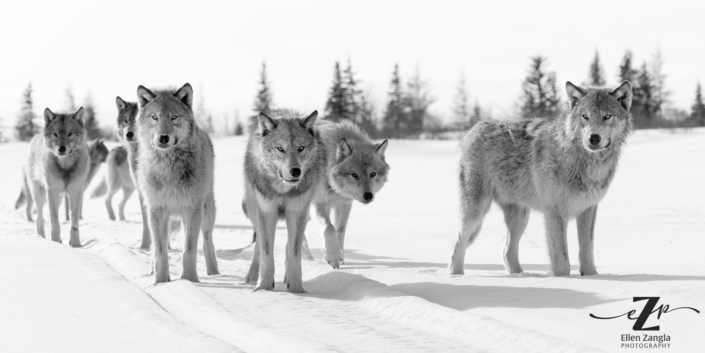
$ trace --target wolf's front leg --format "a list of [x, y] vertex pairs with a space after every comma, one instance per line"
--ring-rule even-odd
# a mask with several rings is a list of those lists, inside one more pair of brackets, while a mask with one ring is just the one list
[[302, 266], [301, 262], [302, 252], [302, 245], [308, 216], [307, 211], [307, 207], [287, 214], [286, 219], [288, 238], [286, 253], [286, 282], [288, 291], [294, 293], [305, 293], [302, 281]]
[[256, 230], [260, 256], [259, 278], [255, 290], [273, 290], [275, 285], [274, 280], [275, 267], [274, 258], [274, 245], [275, 231], [278, 218], [276, 211], [272, 212], [264, 212], [259, 210], [255, 216], [259, 218], [257, 222]]
[[216, 214], [215, 202], [212, 193], [206, 199], [203, 208], [203, 219], [201, 228], [203, 232], [203, 249], [208, 275], [215, 275], [219, 274], [217, 260], [213, 240], [213, 231]]
[[335, 206], [335, 226], [337, 237], [339, 240], [341, 252], [341, 264], [345, 263], [344, 262], [344, 248], [346, 229], [349, 218], [351, 211], [353, 200], [350, 200], [346, 202]]
[[44, 215], [43, 213], [45, 203], [46, 205], [47, 192], [42, 188], [34, 185], [33, 189], [32, 194], [26, 196], [27, 200], [27, 214], [30, 219], [31, 211], [31, 202], [32, 198], [36, 204], [37, 219], [36, 222], [37, 234], [44, 238], [45, 238], [44, 219]]
[[145, 201], [143, 198], [142, 193], [138, 188], [138, 196], [140, 204], [140, 208], [142, 216], [143, 226], [142, 240], [141, 242], [140, 249], [149, 250], [152, 242], [152, 238], [150, 232], [151, 226], [149, 225], [151, 217], [148, 217], [147, 212], [147, 206]]
[[566, 229], [567, 225], [567, 218], [553, 211], [549, 211], [544, 215], [546, 228], [547, 236], [552, 272], [554, 276], [566, 276], [570, 274], [570, 266], [568, 254]]
[[154, 250], [153, 248], [154, 270], [154, 284], [170, 281], [167, 244], [168, 240], [168, 229], [169, 215], [164, 207], [148, 208], [149, 216], [149, 225], [151, 233], [153, 236]]
[[[189, 280], [193, 282], [199, 282], [197, 271], [198, 240], [202, 222], [202, 214], [203, 210], [201, 205], [185, 210], [182, 215], [183, 224], [185, 232], [184, 247], [182, 259], [182, 265], [183, 269], [181, 278]], [[168, 241], [168, 234], [167, 236], [167, 243]]]
[[79, 222], [81, 210], [82, 198], [82, 190], [78, 189], [80, 190], [75, 190], [69, 193], [69, 203], [66, 207], [68, 208], [70, 205], [71, 215], [71, 227], [69, 245], [73, 247], [82, 247], [80, 240], [79, 229]]
[[323, 228], [323, 234], [325, 247], [324, 252], [325, 260], [335, 269], [339, 268], [343, 258], [340, 241], [337, 236], [335, 228], [330, 219], [330, 212], [331, 210], [329, 206], [324, 204], [316, 204], [314, 207], [316, 215]]
[[47, 194], [48, 194], [48, 200], [50, 217], [51, 227], [51, 240], [59, 243], [63, 243], [62, 242], [60, 235], [59, 210], [60, 205], [61, 201], [61, 197], [59, 193], [50, 189]]
[[261, 240], [255, 231], [254, 233], [255, 243], [255, 247], [253, 251], [251, 265], [249, 269], [248, 273], [245, 278], [246, 283], [257, 281], [259, 277], [260, 259], [260, 244]]
[[579, 245], [579, 257], [580, 267], [579, 272], [582, 276], [589, 275], [598, 275], [594, 261], [593, 249], [594, 239], [594, 232], [597, 210], [597, 205], [596, 205], [587, 209], [577, 217], [577, 221]]

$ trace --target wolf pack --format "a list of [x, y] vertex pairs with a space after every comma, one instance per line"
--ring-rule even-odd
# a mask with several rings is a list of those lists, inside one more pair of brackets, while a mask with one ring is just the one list
[[[170, 281], [168, 249], [172, 232], [184, 232], [181, 278], [198, 283], [197, 260], [200, 234], [207, 275], [219, 275], [213, 233], [217, 213], [214, 186], [215, 153], [211, 138], [194, 120], [192, 87], [187, 83], [180, 88], [154, 89], [138, 86], [136, 103], [117, 98], [117, 133], [122, 144], [108, 151], [102, 139], [87, 141], [83, 111], [55, 113], [47, 107], [44, 112], [45, 130], [32, 139], [22, 173], [22, 189], [15, 208], [25, 207], [27, 221], [32, 222], [36, 211], [36, 233], [45, 238], [43, 207], [48, 203], [52, 240], [61, 244], [60, 204], [65, 203], [66, 219], [71, 221], [69, 246], [82, 247], [79, 229], [84, 193], [102, 163], [107, 167], [90, 197], [104, 197], [109, 219], [125, 221], [125, 204], [136, 190], [142, 215], [141, 249], [150, 251], [154, 284]], [[616, 88], [582, 87], [566, 82], [568, 104], [560, 114], [549, 117], [530, 117], [509, 121], [486, 120], [478, 123], [462, 138], [458, 180], [462, 227], [454, 239], [448, 270], [451, 275], [464, 275], [465, 252], [481, 231], [483, 219], [494, 201], [503, 212], [508, 231], [504, 253], [504, 265], [508, 274], [522, 273], [518, 248], [532, 209], [544, 215], [552, 275], [562, 276], [571, 274], [567, 246], [567, 226], [570, 219], [577, 218], [580, 275], [597, 275], [593, 252], [597, 206], [607, 192], [616, 171], [622, 147], [633, 128], [630, 110], [633, 92], [627, 80]], [[283, 219], [287, 232], [284, 282], [289, 292], [303, 294], [302, 256], [311, 257], [304, 232], [312, 214], [321, 223], [325, 260], [334, 270], [344, 265], [346, 228], [354, 203], [371, 204], [387, 181], [390, 168], [385, 156], [389, 141], [374, 142], [365, 131], [344, 117], [319, 119], [317, 110], [305, 115], [285, 108], [260, 113], [250, 132], [244, 155], [244, 196], [241, 209], [253, 225], [254, 254], [245, 281], [255, 283], [255, 290], [274, 290], [274, 246], [277, 223]], [[120, 190], [123, 194], [116, 216], [111, 199]]]

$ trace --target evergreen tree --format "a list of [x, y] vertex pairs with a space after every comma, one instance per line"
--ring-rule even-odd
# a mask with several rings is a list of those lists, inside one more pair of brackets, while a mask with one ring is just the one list
[[640, 128], [648, 126], [652, 123], [654, 117], [657, 110], [656, 103], [654, 100], [654, 86], [653, 79], [649, 71], [646, 63], [644, 62], [636, 78], [636, 85], [637, 89], [633, 93], [633, 101], [637, 102], [636, 106], [632, 105], [632, 114], [634, 118], [635, 127]]
[[426, 82], [422, 80], [418, 68], [417, 68], [414, 75], [407, 84], [407, 93], [403, 102], [405, 103], [405, 111], [408, 112], [407, 119], [407, 123], [404, 130], [406, 134], [414, 136], [419, 134], [424, 131], [425, 121], [428, 117], [428, 108], [435, 100], [431, 95], [428, 89]]
[[618, 77], [619, 83], [625, 81], [629, 81], [634, 86], [635, 81], [639, 71], [633, 67], [632, 58], [632, 54], [630, 50], [627, 50], [624, 55], [620, 64], [618, 73]]
[[468, 128], [468, 129], [473, 127], [476, 124], [482, 120], [483, 115], [482, 110], [479, 104], [478, 100], [476, 100], [472, 110], [472, 114], [470, 117], [470, 124]]
[[705, 103], [703, 99], [700, 82], [697, 83], [696, 90], [695, 101], [691, 111], [691, 118], [697, 126], [705, 126]]
[[78, 109], [75, 104], [75, 97], [72, 91], [71, 86], [67, 86], [67, 88], [65, 92], [66, 98], [65, 107], [68, 112], [74, 112]]
[[[96, 117], [96, 112], [95, 105], [93, 101], [92, 97], [89, 93], [86, 97], [85, 102], [83, 107], [84, 109], [83, 119], [86, 132], [86, 136], [87, 140], [95, 139], [103, 136], [103, 133], [98, 125]], [[75, 111], [69, 111], [74, 113]]]
[[347, 67], [344, 72], [344, 112], [345, 112], [343, 116], [345, 116], [358, 123], [362, 122], [360, 114], [361, 97], [362, 93], [357, 87], [359, 83], [354, 77], [354, 72], [353, 72], [350, 59], [348, 59]]
[[586, 85], [591, 86], [603, 86], [606, 82], [605, 78], [604, 69], [600, 63], [599, 54], [596, 49], [594, 59], [590, 66], [589, 75], [589, 79]]
[[328, 100], [327, 100], [325, 108], [325, 115], [337, 118], [349, 118], [346, 101], [348, 96], [341, 72], [339, 62], [335, 62], [333, 83], [329, 92]]
[[250, 117], [250, 128], [253, 128], [257, 126], [257, 117], [260, 112], [269, 113], [274, 109], [273, 102], [272, 94], [269, 82], [267, 78], [266, 63], [263, 61], [260, 73], [259, 89], [256, 96], [253, 109], [254, 111], [254, 115]]
[[390, 88], [388, 94], [388, 100], [385, 112], [382, 119], [383, 131], [385, 136], [388, 136], [393, 138], [402, 136], [400, 129], [405, 124], [406, 116], [404, 109], [404, 96], [401, 79], [399, 75], [399, 71], [398, 64], [395, 64], [394, 70], [392, 74], [392, 78], [390, 82]]
[[528, 75], [522, 86], [523, 95], [521, 99], [522, 101], [520, 111], [521, 116], [526, 118], [543, 117], [549, 117], [555, 115], [559, 108], [560, 101], [559, 92], [556, 86], [556, 77], [555, 72], [546, 72], [547, 58], [540, 56], [531, 57], [531, 63]]
[[469, 96], [466, 88], [465, 79], [464, 75], [462, 75], [457, 89], [456, 94], [454, 101], [454, 105], [453, 109], [454, 117], [455, 122], [459, 130], [468, 129], [471, 124], [470, 117], [469, 100]]
[[21, 141], [28, 141], [32, 139], [34, 135], [38, 133], [41, 129], [34, 122], [36, 116], [34, 112], [32, 93], [33, 92], [31, 82], [23, 93], [22, 103], [20, 112], [15, 128], [16, 137]]
[[669, 98], [672, 93], [666, 89], [665, 84], [667, 75], [663, 72], [664, 61], [662, 52], [660, 46], [657, 47], [652, 57], [650, 65], [653, 85], [653, 95], [654, 113], [661, 116], [664, 109], [669, 102]]
[[212, 113], [207, 110], [205, 104], [204, 90], [201, 88], [199, 91], [198, 103], [194, 112], [194, 117], [199, 127], [201, 128], [210, 134], [214, 132], [214, 129]]
[[375, 106], [370, 100], [367, 94], [361, 92], [360, 96], [359, 109], [359, 124], [370, 136], [375, 137], [377, 136], [377, 131], [375, 111]]

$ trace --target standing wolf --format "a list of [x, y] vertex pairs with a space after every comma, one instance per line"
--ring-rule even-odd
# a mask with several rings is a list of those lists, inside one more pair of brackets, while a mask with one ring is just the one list
[[158, 90], [152, 91], [142, 86], [138, 87], [137, 91], [140, 107], [138, 122], [138, 130], [139, 154], [137, 164], [137, 182], [149, 219], [149, 224], [154, 244], [153, 248], [155, 283], [170, 281], [167, 249], [168, 245], [168, 231], [170, 216], [179, 216], [182, 220], [186, 234], [182, 261], [183, 271], [181, 277], [198, 283], [197, 264], [197, 252], [199, 232], [203, 230], [203, 251], [206, 262], [208, 275], [219, 274], [212, 236], [216, 213], [214, 194], [214, 156], [212, 143], [207, 133], [195, 124], [192, 108], [193, 90], [189, 83], [177, 90]]
[[30, 150], [23, 171], [23, 193], [25, 197], [27, 220], [32, 221], [32, 205], [36, 202], [37, 216], [36, 226], [38, 235], [45, 237], [43, 211], [44, 205], [48, 200], [51, 225], [51, 240], [61, 243], [59, 217], [59, 208], [64, 194], [68, 196], [71, 209], [71, 228], [69, 245], [73, 247], [80, 247], [79, 227], [79, 216], [81, 207], [83, 188], [89, 168], [89, 156], [85, 140], [85, 129], [83, 123], [83, 108], [72, 114], [55, 114], [47, 108], [44, 112], [45, 126], [43, 134], [35, 135], [30, 144]]
[[302, 245], [305, 230], [309, 217], [309, 206], [319, 184], [323, 180], [326, 166], [326, 153], [316, 128], [317, 111], [304, 118], [289, 110], [275, 110], [271, 117], [263, 113], [258, 115], [258, 129], [250, 134], [245, 157], [245, 194], [243, 202], [243, 209], [255, 228], [256, 246], [250, 269], [246, 278], [247, 282], [258, 279], [256, 290], [274, 290], [274, 260], [273, 256], [275, 228], [278, 220], [284, 219], [287, 225], [288, 239], [286, 250], [286, 267], [285, 280], [289, 292], [303, 293], [301, 262]]
[[[344, 242], [347, 224], [351, 210], [353, 199], [365, 204], [372, 202], [376, 193], [382, 188], [387, 179], [389, 167], [385, 160], [385, 153], [388, 143], [387, 139], [378, 144], [373, 143], [365, 132], [356, 125], [348, 120], [343, 120], [336, 122], [328, 120], [321, 120], [317, 125], [327, 156], [327, 174], [320, 184], [319, 189], [313, 201], [314, 212], [322, 225], [325, 244], [325, 259], [334, 268], [338, 268], [344, 262]], [[331, 220], [331, 211], [333, 211], [335, 224]]]
[[617, 89], [593, 88], [584, 89], [567, 82], [566, 87], [571, 110], [553, 119], [534, 119], [508, 123], [494, 122], [480, 122], [461, 141], [460, 182], [462, 217], [462, 227], [455, 242], [449, 268], [451, 274], [462, 274], [466, 249], [480, 232], [482, 221], [494, 199], [503, 211], [509, 232], [504, 252], [505, 269], [509, 273], [522, 273], [518, 257], [519, 242], [528, 222], [530, 208], [544, 213], [551, 266], [553, 275], [561, 276], [570, 274], [566, 235], [568, 220], [577, 216], [580, 275], [597, 275], [593, 254], [594, 229], [598, 204], [604, 196], [615, 174], [622, 146], [633, 127], [630, 111], [632, 92], [629, 82], [625, 81]]
[[[106, 170], [105, 177], [91, 194], [92, 198], [107, 194], [105, 203], [109, 218], [115, 220], [115, 213], [112, 206], [112, 197], [121, 189], [123, 193], [119, 208], [119, 220], [125, 221], [124, 209], [127, 201], [135, 190], [135, 184], [133, 180], [136, 176], [138, 149], [136, 119], [139, 109], [136, 103], [123, 101], [120, 97], [116, 97], [116, 104], [118, 111], [117, 125], [118, 129], [117, 135], [124, 145], [113, 148], [109, 153], [106, 162]], [[141, 248], [148, 249], [151, 244], [151, 239], [146, 215], [141, 196], [140, 205], [143, 221], [143, 231]]]
[[[107, 148], [104, 144], [104, 140], [102, 138], [88, 141], [86, 145], [88, 150], [90, 163], [89, 164], [89, 168], [83, 188], [83, 193], [87, 188], [97, 172], [101, 164], [105, 162], [109, 152]], [[68, 196], [65, 196], [65, 216], [66, 220], [69, 220], [69, 203]], [[83, 219], [81, 210], [79, 219]]]

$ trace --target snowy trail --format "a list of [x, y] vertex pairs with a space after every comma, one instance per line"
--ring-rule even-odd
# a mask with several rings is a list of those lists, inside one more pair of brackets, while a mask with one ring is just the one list
[[[136, 196], [128, 202], [126, 222], [109, 222], [102, 200], [86, 199], [85, 219], [80, 226], [84, 249], [78, 250], [38, 240], [21, 212], [12, 209], [19, 187], [19, 172], [26, 144], [0, 144], [8, 172], [0, 174], [0, 239], [13, 238], [22, 245], [2, 247], [11, 254], [4, 260], [0, 280], [17, 292], [40, 288], [42, 284], [16, 280], [15, 268], [35, 260], [19, 255], [32, 253], [37, 243], [48, 250], [87, 258], [83, 269], [64, 265], [79, 261], [51, 254], [46, 255], [49, 267], [66, 268], [76, 276], [48, 282], [52, 286], [72, 288], [83, 275], [108, 291], [114, 286], [133, 292], [126, 300], [138, 306], [101, 314], [108, 318], [119, 317], [122, 312], [141, 317], [153, 315], [153, 306], [173, 324], [164, 325], [154, 341], [147, 335], [135, 335], [132, 344], [140, 349], [156, 346], [158, 340], [193, 339], [191, 344], [216, 345], [253, 352], [301, 351], [619, 351], [619, 335], [632, 332], [630, 320], [601, 321], [588, 318], [588, 313], [616, 314], [642, 308], [631, 303], [634, 296], [659, 296], [664, 304], [705, 309], [705, 263], [701, 260], [705, 244], [705, 162], [705, 129], [686, 134], [641, 131], [631, 137], [613, 185], [598, 210], [595, 253], [599, 276], [584, 278], [577, 275], [577, 238], [574, 223], [570, 223], [568, 239], [572, 276], [561, 278], [548, 277], [549, 266], [542, 217], [533, 213], [521, 243], [520, 258], [526, 274], [505, 275], [501, 256], [506, 231], [501, 214], [494, 206], [486, 218], [479, 238], [467, 251], [465, 276], [447, 276], [446, 271], [451, 242], [458, 229], [456, 166], [459, 152], [455, 141], [391, 141], [387, 153], [392, 169], [389, 182], [372, 205], [354, 204], [346, 240], [346, 263], [335, 271], [322, 261], [320, 226], [313, 220], [305, 232], [316, 261], [303, 261], [305, 295], [289, 294], [281, 283], [286, 235], [284, 224], [277, 227], [275, 249], [277, 285], [274, 292], [252, 292], [253, 286], [243, 282], [252, 254], [252, 227], [241, 211], [243, 138], [215, 140], [217, 217], [214, 238], [221, 276], [205, 276], [203, 257], [198, 258], [200, 285], [180, 280], [182, 234], [173, 239], [169, 257], [172, 282], [151, 287], [148, 253], [137, 249], [141, 232], [140, 215]], [[652, 323], [661, 323], [662, 333], [673, 336], [672, 352], [696, 351], [705, 316], [678, 311]], [[0, 328], [23, 342], [31, 339], [9, 320], [0, 318]], [[93, 306], [100, 312], [102, 300], [76, 302], [87, 316]], [[23, 309], [37, 318], [59, 306]], [[84, 272], [91, 268], [109, 271], [111, 281]], [[136, 293], [149, 300], [152, 306], [141, 306]], [[56, 311], [57, 323], [71, 312]], [[20, 296], [3, 293], [10, 302], [19, 301]], [[64, 240], [68, 237], [68, 223], [62, 223]], [[95, 347], [89, 341], [80, 347], [81, 351]], [[91, 296], [114, 298], [90, 290]], [[96, 331], [108, 330], [105, 326], [93, 325]], [[55, 292], [58, 299], [69, 292]]]
[[74, 351], [98, 352], [121, 351], [157, 351], [188, 352], [199, 351], [230, 352], [239, 351], [236, 347], [185, 326], [167, 313], [146, 294], [114, 272], [98, 258], [81, 250], [76, 250], [35, 237], [5, 235], [0, 238], [0, 277], [4, 285], [0, 296], [0, 351], [7, 352]]

